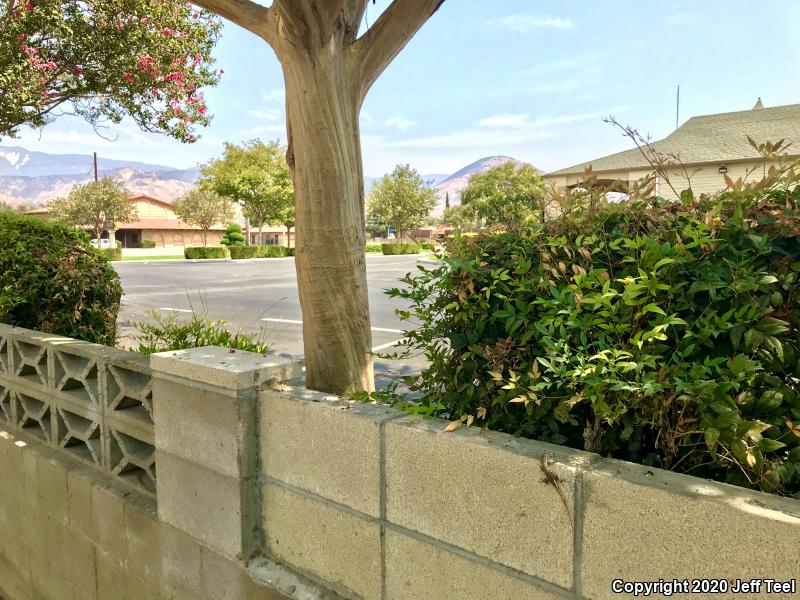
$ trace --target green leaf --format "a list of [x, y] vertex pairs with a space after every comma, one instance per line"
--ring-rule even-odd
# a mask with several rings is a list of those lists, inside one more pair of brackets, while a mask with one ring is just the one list
[[773, 452], [782, 448], [787, 445], [777, 440], [766, 438], [762, 438], [758, 443], [758, 447], [765, 452]]
[[718, 429], [711, 427], [713, 428], [706, 428], [704, 432], [704, 436], [705, 442], [708, 448], [712, 455], [715, 455], [716, 447], [720, 436], [720, 432]]

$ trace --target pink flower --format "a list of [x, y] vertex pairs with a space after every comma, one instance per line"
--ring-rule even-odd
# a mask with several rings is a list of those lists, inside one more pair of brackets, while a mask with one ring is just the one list
[[132, 84], [133, 82], [133, 74], [130, 72], [123, 72], [123, 77], [128, 84]]
[[205, 115], [205, 114], [207, 110], [206, 106], [202, 105], [200, 105], [197, 110], [200, 115]]
[[25, 2], [24, 7], [24, 9], [29, 11], [32, 10], [33, 10], [34, 6], [33, 2], [32, 2], [28, 1], [30, 2]]
[[73, 73], [78, 76], [79, 76], [83, 75], [84, 71], [82, 67], [78, 66], [74, 66], [72, 69]]
[[166, 26], [163, 30], [162, 29], [163, 33], [166, 37], [171, 37], [173, 34], [173, 30], [167, 27]]
[[117, 30], [121, 30], [124, 26], [122, 22], [118, 20], [118, 21], [115, 22], [115, 27]]
[[152, 21], [149, 17], [142, 17], [140, 21], [141, 23], [145, 25], [149, 25]]

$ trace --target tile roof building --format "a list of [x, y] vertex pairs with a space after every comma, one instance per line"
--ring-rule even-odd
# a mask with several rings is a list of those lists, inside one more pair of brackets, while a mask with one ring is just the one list
[[[748, 135], [758, 143], [784, 139], [792, 145], [787, 150], [790, 156], [800, 156], [800, 104], [765, 108], [760, 98], [751, 110], [692, 117], [664, 139], [649, 144], [657, 153], [677, 155], [692, 174], [691, 185], [694, 193], [715, 193], [725, 188], [723, 173], [734, 179], [756, 170], [750, 177], [759, 177], [769, 167], [748, 141]], [[634, 148], [551, 172], [544, 177], [560, 188], [572, 188], [582, 181], [586, 167], [591, 165], [593, 174], [603, 183], [619, 182], [630, 183], [652, 174], [652, 169], [639, 149]], [[685, 178], [676, 168], [675, 173], [670, 172], [670, 180], [677, 191], [689, 186]], [[663, 183], [657, 193], [668, 198], [675, 195]]]

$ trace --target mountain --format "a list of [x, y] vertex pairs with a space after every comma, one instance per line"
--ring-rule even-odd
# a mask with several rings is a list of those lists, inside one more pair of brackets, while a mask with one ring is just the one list
[[[92, 173], [93, 167], [93, 159], [92, 155], [70, 154], [52, 154], [40, 152], [31, 152], [21, 147], [11, 146], [0, 146], [0, 176], [17, 176], [34, 177], [56, 175], [88, 175]], [[176, 170], [171, 167], [134, 161], [107, 159], [98, 156], [98, 171], [106, 172], [121, 168], [132, 168], [146, 172], [167, 172]]]
[[490, 156], [478, 160], [464, 167], [455, 173], [440, 181], [435, 187], [439, 202], [432, 212], [433, 216], [440, 216], [444, 210], [448, 195], [451, 206], [459, 205], [461, 193], [467, 186], [470, 178], [473, 174], [483, 172], [499, 165], [510, 161], [516, 164], [521, 164], [521, 162], [511, 157], [505, 156]]
[[[67, 195], [73, 186], [91, 181], [93, 177], [92, 155], [68, 154], [63, 155], [29, 151], [22, 147], [10, 146], [0, 146], [0, 201], [13, 205], [27, 205], [40, 206], [57, 197]], [[198, 168], [182, 169], [134, 161], [115, 160], [98, 157], [98, 171], [101, 176], [108, 176], [121, 180], [132, 193], [149, 195], [167, 201], [173, 200], [193, 187], [200, 174]], [[451, 174], [432, 174], [422, 175], [423, 180], [432, 182], [439, 201], [433, 212], [434, 217], [442, 214], [448, 193], [451, 205], [460, 204], [460, 194], [467, 185], [470, 176], [508, 161], [521, 162], [506, 156], [492, 156], [480, 159]], [[364, 177], [367, 195], [379, 177]]]
[[[52, 154], [40, 152], [30, 152], [21, 147], [0, 146], [0, 199], [13, 206], [22, 204], [40, 206], [57, 197], [66, 195], [75, 186], [93, 180], [93, 159], [92, 155], [70, 154]], [[148, 195], [167, 200], [173, 200], [193, 187], [199, 175], [199, 168], [183, 169], [135, 161], [114, 160], [98, 157], [98, 175], [109, 176], [123, 181], [132, 193]]]

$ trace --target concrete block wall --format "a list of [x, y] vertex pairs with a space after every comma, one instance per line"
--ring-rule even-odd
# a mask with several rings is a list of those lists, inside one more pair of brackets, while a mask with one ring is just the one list
[[[617, 598], [634, 596], [612, 592], [612, 582], [645, 582], [718, 578], [747, 581], [754, 578], [794, 581], [800, 576], [800, 501], [756, 492], [476, 428], [444, 432], [447, 421], [410, 416], [391, 408], [353, 403], [307, 390], [287, 389], [262, 391], [260, 406], [262, 521], [265, 551], [287, 566], [346, 597], [388, 600], [434, 599]], [[545, 480], [541, 459], [558, 478], [560, 490]], [[769, 593], [763, 588], [751, 597], [798, 597]]]
[[[362, 598], [371, 600], [613, 598], [633, 596], [613, 593], [611, 583], [703, 578], [792, 580], [800, 575], [800, 501], [763, 494], [475, 428], [444, 432], [447, 421], [419, 418], [389, 407], [357, 403], [282, 384], [300, 374], [300, 365], [227, 349], [204, 348], [156, 355], [151, 359], [156, 481], [155, 494], [129, 487], [107, 472], [35, 436], [0, 425], [0, 596], [6, 600], [178, 599], [211, 600]], [[763, 588], [754, 597], [794, 597], [770, 594]]]

